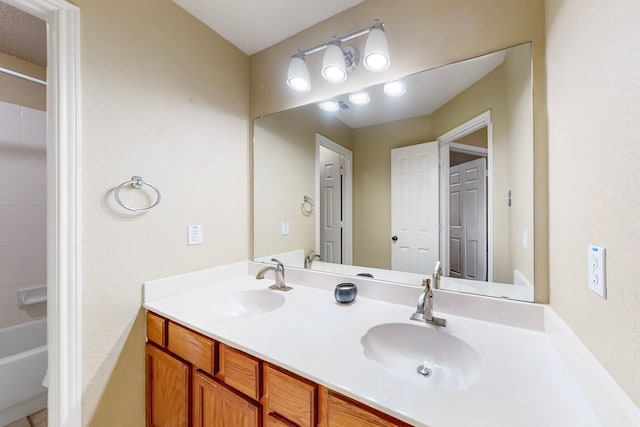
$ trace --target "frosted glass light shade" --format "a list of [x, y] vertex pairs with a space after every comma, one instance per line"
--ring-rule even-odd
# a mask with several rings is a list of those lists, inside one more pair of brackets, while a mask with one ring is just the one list
[[378, 72], [384, 71], [389, 67], [390, 62], [388, 45], [384, 31], [382, 28], [375, 27], [370, 29], [368, 37], [365, 45], [364, 58], [363, 62], [365, 66], [369, 71]]
[[305, 60], [299, 56], [293, 56], [289, 65], [287, 77], [287, 85], [297, 91], [305, 92], [311, 89], [309, 72]]
[[321, 74], [328, 81], [332, 83], [340, 83], [345, 81], [347, 77], [347, 72], [343, 49], [338, 44], [329, 44], [327, 47], [324, 55]]

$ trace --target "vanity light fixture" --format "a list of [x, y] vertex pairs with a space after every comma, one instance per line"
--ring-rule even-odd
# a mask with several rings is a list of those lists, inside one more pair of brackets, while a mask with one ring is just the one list
[[358, 105], [364, 105], [369, 103], [370, 101], [370, 97], [368, 93], [364, 91], [361, 92], [353, 93], [349, 95], [349, 99], [353, 104]]
[[360, 54], [357, 48], [350, 46], [344, 46], [342, 43], [363, 35], [369, 34], [365, 45], [364, 62], [366, 69], [375, 72], [385, 71], [390, 65], [388, 46], [384, 30], [384, 24], [376, 17], [374, 24], [343, 36], [335, 36], [329, 41], [304, 50], [300, 50], [292, 56], [287, 75], [287, 85], [297, 91], [309, 91], [311, 86], [309, 74], [305, 59], [307, 55], [325, 50], [322, 65], [321, 76], [331, 83], [340, 83], [345, 81], [349, 73], [357, 67], [360, 59]]
[[402, 95], [406, 92], [406, 88], [404, 84], [400, 81], [395, 81], [384, 84], [383, 90], [385, 94], [391, 97], [397, 97]]

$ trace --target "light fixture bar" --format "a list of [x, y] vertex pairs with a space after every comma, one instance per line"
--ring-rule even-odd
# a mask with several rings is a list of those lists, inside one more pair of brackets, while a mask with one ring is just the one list
[[331, 44], [336, 42], [339, 43], [345, 42], [369, 33], [371, 29], [375, 28], [379, 28], [384, 29], [384, 24], [376, 17], [375, 23], [371, 26], [365, 27], [343, 36], [334, 36], [332, 40], [315, 46], [304, 50], [298, 50], [297, 55], [303, 54], [304, 56], [325, 50]]

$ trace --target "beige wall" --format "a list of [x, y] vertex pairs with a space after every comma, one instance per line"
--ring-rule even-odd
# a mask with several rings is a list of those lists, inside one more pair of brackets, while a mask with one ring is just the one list
[[[409, 74], [529, 41], [533, 41], [533, 80], [535, 151], [535, 210], [536, 302], [546, 302], [548, 298], [547, 215], [547, 191], [546, 94], [544, 64], [544, 4], [542, 0], [487, 0], [480, 2], [472, 0], [455, 0], [443, 2], [436, 0], [406, 0], [400, 3], [387, 0], [368, 0], [356, 6], [251, 57], [251, 116], [255, 117], [316, 101]], [[299, 48], [306, 48], [324, 41], [333, 34], [342, 34], [370, 24], [377, 15], [385, 22], [392, 62], [390, 68], [382, 73], [370, 73], [360, 66], [343, 85], [332, 85], [320, 79], [319, 72], [322, 54], [308, 56], [308, 63], [312, 76], [312, 90], [306, 93], [298, 93], [289, 89], [285, 82], [286, 72], [291, 55]], [[365, 40], [359, 40], [355, 44], [361, 47]]]
[[354, 156], [353, 227], [353, 264], [378, 268], [391, 269], [391, 247], [390, 243], [391, 233], [391, 149], [432, 141], [431, 117], [427, 116], [420, 117], [354, 129]]
[[[44, 111], [46, 110], [46, 86], [0, 72], [0, 101], [3, 101]], [[0, 67], [24, 74], [42, 80], [46, 80], [46, 68], [0, 52]]]
[[[319, 109], [315, 104], [305, 107], [273, 114], [256, 120], [254, 127], [254, 219], [254, 256], [258, 258], [304, 248], [305, 255], [316, 248], [316, 221], [317, 209], [309, 216], [304, 216], [300, 210], [304, 195], [312, 196], [317, 206], [316, 194], [315, 167], [315, 134], [319, 133], [348, 149], [352, 148], [352, 131], [348, 126]], [[283, 220], [288, 220], [290, 224], [290, 235], [281, 235], [281, 225]]]
[[[248, 202], [249, 58], [169, 0], [107, 1], [74, 0], [81, 10], [82, 158], [80, 183], [82, 194], [82, 338], [83, 424], [94, 426], [144, 426], [144, 320], [141, 309], [142, 281], [243, 260], [248, 256]], [[148, 213], [132, 215], [114, 203], [113, 188], [139, 174], [161, 190], [163, 198], [159, 206]], [[187, 246], [187, 227], [190, 223], [203, 225], [204, 245]], [[133, 203], [145, 203], [128, 192], [122, 196]]]
[[[638, 215], [640, 208], [640, 123], [638, 116], [640, 101], [640, 33], [637, 26], [640, 21], [640, 3], [634, 0], [603, 2], [599, 0], [547, 0], [547, 62], [548, 66], [550, 269], [551, 304], [636, 403], [640, 406], [640, 266], [638, 262], [640, 234]], [[594, 244], [606, 247], [607, 300], [601, 298], [587, 288], [587, 244]]]
[[[533, 183], [529, 178], [533, 176], [533, 106], [531, 100], [531, 67], [530, 63], [531, 51], [526, 45], [509, 51], [504, 63], [505, 71], [505, 110], [507, 123], [508, 157], [507, 163], [508, 177], [508, 191], [511, 191], [511, 206], [507, 208], [509, 218], [508, 227], [509, 231], [510, 279], [513, 279], [513, 271], [518, 270], [528, 279], [530, 283], [534, 283], [533, 253], [534, 241], [534, 204]], [[505, 193], [496, 193], [494, 199], [494, 206], [507, 206]], [[523, 230], [527, 231], [527, 248], [523, 244]]]

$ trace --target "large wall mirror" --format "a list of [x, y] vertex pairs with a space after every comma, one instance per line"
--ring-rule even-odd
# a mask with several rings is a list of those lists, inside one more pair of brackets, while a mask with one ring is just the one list
[[254, 253], [256, 261], [268, 262], [275, 257], [290, 267], [308, 268], [416, 285], [433, 272], [437, 260], [444, 266], [441, 288], [533, 302], [534, 271], [533, 120], [531, 47], [529, 43], [411, 75], [398, 81], [404, 86], [393, 96], [383, 84], [333, 98], [327, 106], [319, 102], [259, 118], [254, 123]]

